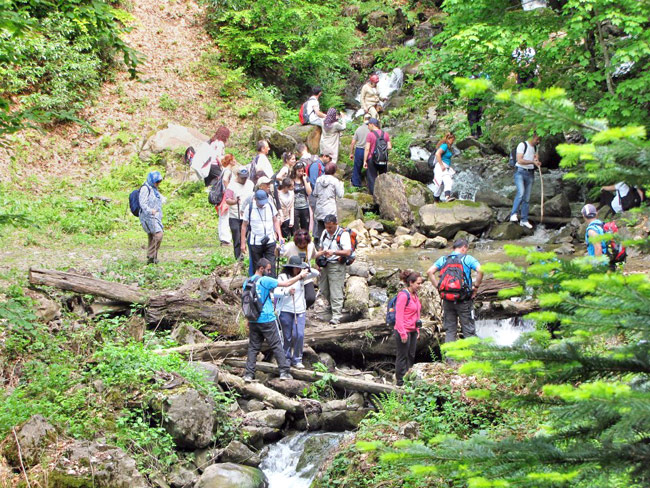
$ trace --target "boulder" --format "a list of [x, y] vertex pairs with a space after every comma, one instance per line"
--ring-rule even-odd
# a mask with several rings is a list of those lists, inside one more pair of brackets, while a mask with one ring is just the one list
[[376, 205], [374, 201], [373, 196], [367, 193], [355, 191], [347, 194], [346, 197], [354, 200], [358, 203], [360, 207], [363, 212], [371, 212], [376, 210]]
[[367, 316], [369, 305], [369, 289], [366, 279], [358, 276], [351, 276], [346, 280], [345, 291], [345, 297], [344, 308], [350, 312], [357, 315]]
[[246, 446], [246, 445], [236, 440], [232, 440], [222, 453], [220, 460], [223, 463], [233, 463], [256, 467], [261, 463], [260, 457]]
[[395, 229], [394, 235], [397, 237], [402, 236], [409, 236], [411, 231], [407, 227], [399, 226]]
[[427, 239], [427, 237], [422, 234], [418, 232], [415, 232], [411, 237], [411, 247], [417, 248], [423, 246]]
[[318, 353], [319, 362], [326, 366], [329, 372], [333, 372], [334, 371], [336, 366], [336, 362], [335, 361], [331, 355], [325, 352], [322, 352]]
[[356, 429], [361, 420], [367, 415], [370, 409], [360, 409], [358, 410], [343, 410], [323, 412], [321, 416], [323, 430], [333, 432], [338, 432]]
[[421, 317], [426, 320], [432, 320], [440, 322], [442, 315], [442, 303], [438, 291], [429, 280], [425, 280], [419, 290], [418, 295], [422, 305], [421, 313]]
[[200, 361], [191, 361], [190, 364], [198, 371], [202, 372], [206, 380], [216, 385], [218, 384], [219, 368], [215, 365], [213, 363]]
[[337, 399], [335, 400], [331, 400], [322, 404], [322, 412], [326, 412], [340, 410], [347, 410], [348, 406], [346, 400], [341, 400]]
[[269, 427], [262, 427], [251, 425], [244, 425], [241, 429], [244, 434], [247, 435], [247, 443], [257, 449], [261, 449], [265, 443], [274, 442], [282, 437], [281, 430]]
[[427, 239], [425, 242], [424, 247], [426, 249], [442, 249], [446, 247], [448, 243], [447, 239], [441, 236], [435, 236], [437, 237]]
[[384, 231], [384, 225], [380, 222], [376, 220], [369, 220], [364, 223], [365, 228], [369, 231], [370, 230], [375, 230], [380, 233]]
[[191, 145], [196, 149], [201, 143], [208, 141], [209, 137], [194, 129], [171, 123], [168, 123], [167, 129], [161, 130], [149, 138], [144, 145], [141, 152], [141, 156], [145, 157], [149, 153], [160, 153], [167, 150], [175, 150], [180, 149], [184, 150]]
[[208, 446], [212, 439], [215, 420], [215, 407], [214, 400], [192, 388], [182, 387], [166, 392], [157, 392], [150, 401], [151, 407], [161, 413], [163, 426], [172, 437], [179, 448], [189, 450], [200, 449]]
[[180, 345], [186, 345], [204, 343], [210, 342], [210, 339], [197, 329], [188, 324], [182, 323], [171, 332], [171, 338]]
[[304, 443], [303, 450], [296, 466], [296, 472], [300, 474], [303, 479], [313, 476], [320, 469], [322, 462], [318, 462], [319, 458], [321, 460], [339, 444], [341, 438], [340, 434], [326, 433], [320, 433], [312, 436]]
[[349, 223], [358, 219], [362, 219], [363, 215], [360, 208], [358, 203], [355, 200], [347, 198], [343, 198], [341, 199], [337, 199], [337, 210], [339, 223], [342, 225], [346, 225]]
[[311, 154], [318, 154], [320, 147], [320, 140], [322, 131], [319, 126], [295, 124], [284, 129], [282, 133], [291, 137], [298, 143], [304, 143], [307, 145], [308, 149]]
[[260, 411], [265, 409], [265, 405], [262, 401], [255, 399], [250, 399], [248, 402], [247, 407], [247, 411], [250, 412], [256, 411]]
[[489, 226], [493, 216], [492, 209], [483, 203], [458, 200], [452, 202], [424, 205], [419, 209], [419, 213], [421, 221], [420, 228], [427, 236], [433, 237], [440, 235], [446, 238], [450, 238], [456, 234], [459, 230], [464, 230], [470, 232], [480, 232]]
[[295, 138], [285, 133], [278, 131], [278, 130], [268, 126], [261, 126], [258, 130], [254, 132], [253, 137], [255, 140], [259, 140], [263, 139], [267, 140], [272, 151], [279, 157], [285, 152], [292, 152], [296, 150], [297, 142]]
[[364, 279], [368, 279], [371, 275], [370, 270], [368, 263], [362, 261], [356, 260], [352, 265], [348, 266], [347, 271], [350, 276], [360, 277]]
[[[551, 217], [571, 217], [571, 208], [569, 200], [564, 193], [560, 193], [545, 202], [544, 209], [544, 215]], [[530, 212], [533, 215], [540, 215], [540, 205], [535, 205], [531, 207]]]
[[177, 464], [177, 465], [173, 467], [171, 473], [167, 477], [167, 479], [171, 488], [184, 488], [193, 486], [198, 479], [198, 474], [193, 470], [187, 468], [181, 464]]
[[251, 412], [246, 415], [246, 422], [249, 424], [278, 429], [284, 425], [286, 418], [286, 410], [280, 409], [271, 409], [254, 412]]
[[377, 204], [382, 218], [394, 221], [399, 225], [409, 225], [417, 219], [417, 209], [423, 205], [434, 202], [433, 194], [426, 186], [417, 181], [411, 180], [403, 176], [396, 173], [387, 173], [379, 175], [375, 183], [374, 199]]
[[370, 13], [367, 17], [367, 21], [370, 26], [376, 27], [383, 28], [387, 27], [390, 23], [390, 19], [389, 14], [380, 10], [375, 10]]
[[80, 487], [115, 488], [145, 488], [149, 486], [142, 475], [136, 468], [135, 460], [120, 448], [106, 445], [99, 442], [81, 441], [74, 441], [61, 452], [48, 480], [48, 487]]
[[488, 234], [488, 238], [496, 240], [517, 240], [527, 235], [532, 235], [533, 231], [514, 222], [503, 222], [492, 227]]
[[268, 480], [262, 471], [254, 467], [231, 463], [222, 463], [212, 465], [205, 469], [199, 480], [194, 488], [268, 488]]
[[365, 403], [365, 399], [363, 394], [359, 392], [353, 392], [347, 399], [346, 397], [346, 402], [349, 409], [358, 409], [363, 407]]
[[470, 244], [476, 241], [477, 237], [474, 235], [466, 231], [462, 230], [461, 230], [456, 233], [451, 241], [452, 243], [460, 239], [466, 239]]
[[546, 168], [554, 169], [558, 168], [561, 158], [556, 149], [557, 145], [565, 143], [566, 141], [563, 132], [558, 134], [547, 135], [541, 138], [540, 143], [537, 149], [538, 155], [543, 167]]
[[59, 303], [49, 298], [43, 293], [33, 290], [25, 289], [25, 295], [31, 298], [35, 303], [35, 311], [36, 315], [41, 321], [46, 322], [59, 318], [61, 314], [60, 309], [61, 308]]
[[477, 202], [481, 202], [486, 204], [491, 207], [505, 207], [509, 208], [512, 207], [512, 200], [494, 191], [487, 189], [481, 189], [476, 192], [474, 199]]
[[54, 442], [56, 441], [57, 435], [56, 429], [41, 415], [34, 415], [24, 422], [20, 427], [16, 428], [16, 435], [20, 448], [20, 456], [13, 433], [9, 434], [3, 443], [2, 453], [9, 463], [15, 468], [20, 468], [21, 458], [25, 468], [29, 469], [38, 463], [45, 449]]

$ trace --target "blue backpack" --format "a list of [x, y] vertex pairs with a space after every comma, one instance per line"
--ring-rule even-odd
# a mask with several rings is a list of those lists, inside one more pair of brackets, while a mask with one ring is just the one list
[[140, 210], [139, 197], [140, 191], [142, 187], [132, 191], [129, 196], [129, 205], [131, 213], [135, 216], [139, 217]]
[[407, 290], [402, 290], [393, 297], [388, 301], [387, 305], [386, 320], [386, 325], [394, 327], [396, 322], [396, 302], [399, 295], [402, 292], [406, 293], [407, 299], [406, 306], [408, 306], [410, 299], [410, 295]]

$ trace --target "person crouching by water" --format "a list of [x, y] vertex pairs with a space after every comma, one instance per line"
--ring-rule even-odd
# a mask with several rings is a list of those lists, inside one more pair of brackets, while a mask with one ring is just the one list
[[[307, 307], [305, 289], [305, 280], [299, 280], [292, 285], [278, 290], [275, 294], [279, 299], [277, 308], [280, 312], [279, 318], [282, 329], [284, 341], [283, 346], [286, 357], [290, 365], [299, 369], [305, 369], [302, 360]], [[309, 266], [298, 256], [291, 256], [278, 278], [278, 282], [288, 282], [291, 278], [295, 277]]]
[[162, 206], [166, 199], [159, 192], [159, 185], [163, 178], [158, 170], [149, 173], [146, 181], [139, 191], [139, 200], [140, 210], [139, 217], [143, 230], [148, 234], [147, 261], [148, 264], [158, 264], [158, 253], [163, 237], [163, 228], [162, 219], [163, 217]]
[[[263, 303], [262, 310], [257, 321], [249, 321], [249, 341], [246, 366], [246, 372], [243, 378], [247, 383], [255, 380], [256, 360], [265, 338], [273, 352], [279, 368], [281, 380], [293, 379], [288, 370], [290, 366], [284, 353], [279, 333], [275, 311], [270, 295], [276, 288], [290, 287], [307, 276], [308, 271], [304, 270], [284, 282], [271, 277], [272, 269], [271, 262], [264, 258], [260, 258], [253, 276], [244, 282], [244, 289], [249, 280], [255, 280], [256, 291], [260, 302]], [[288, 295], [293, 295], [296, 290], [290, 290]]]
[[415, 361], [416, 345], [421, 324], [421, 305], [417, 293], [423, 282], [423, 278], [420, 273], [410, 270], [401, 271], [400, 277], [406, 288], [398, 292], [395, 304], [395, 320], [394, 333], [397, 352], [395, 366], [396, 383], [398, 387], [403, 385], [403, 378], [406, 373], [413, 365]]

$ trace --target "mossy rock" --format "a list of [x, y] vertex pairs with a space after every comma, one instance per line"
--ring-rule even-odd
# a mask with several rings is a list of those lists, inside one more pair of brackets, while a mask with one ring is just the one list
[[352, 193], [348, 193], [346, 196], [348, 198], [356, 201], [363, 212], [375, 211], [377, 207], [374, 201], [373, 196], [367, 193], [363, 192], [356, 192]]
[[413, 222], [419, 222], [418, 210], [423, 206], [434, 202], [433, 193], [424, 185], [417, 181], [411, 180], [403, 176], [396, 173], [387, 173], [378, 176], [375, 184], [374, 199], [379, 206], [379, 210], [382, 218], [393, 221], [398, 225], [410, 226]]
[[384, 226], [384, 230], [390, 234], [394, 234], [398, 226], [398, 224], [393, 221], [388, 220], [379, 218], [378, 221]]
[[485, 204], [478, 202], [473, 202], [461, 200], [439, 204], [431, 204], [420, 207], [419, 211], [420, 221], [418, 226], [423, 233], [430, 237], [434, 237], [440, 235], [448, 239], [452, 237], [460, 230], [464, 230], [470, 232], [480, 232], [486, 229], [491, 224], [493, 216], [492, 210]]

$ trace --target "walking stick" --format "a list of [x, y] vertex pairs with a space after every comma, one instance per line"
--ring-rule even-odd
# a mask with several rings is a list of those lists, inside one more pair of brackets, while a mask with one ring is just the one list
[[540, 219], [540, 223], [543, 223], [544, 215], [544, 186], [543, 179], [540, 166], [538, 166], [538, 170], [540, 179], [541, 189], [541, 202]]

